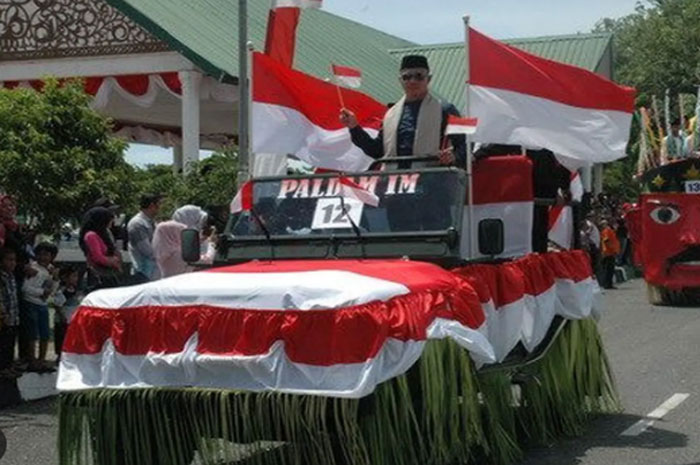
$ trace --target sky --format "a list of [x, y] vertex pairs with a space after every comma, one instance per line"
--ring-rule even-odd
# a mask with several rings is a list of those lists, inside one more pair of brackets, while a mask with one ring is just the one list
[[[639, 0], [324, 0], [324, 10], [367, 25], [391, 34], [422, 44], [456, 42], [464, 39], [462, 16], [469, 13], [473, 27], [490, 36], [501, 39], [590, 32], [598, 20], [607, 17], [619, 17], [632, 13]], [[172, 163], [171, 150], [152, 146], [132, 145], [127, 154], [127, 160], [138, 165], [153, 163]]]

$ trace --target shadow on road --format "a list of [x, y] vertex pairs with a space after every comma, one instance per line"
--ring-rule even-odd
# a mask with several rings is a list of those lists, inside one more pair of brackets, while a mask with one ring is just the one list
[[[591, 423], [586, 434], [581, 437], [564, 440], [547, 448], [541, 447], [529, 449], [526, 453], [526, 458], [518, 465], [578, 465], [590, 450], [596, 448], [619, 449], [648, 449], [652, 450], [682, 448], [687, 447], [688, 439], [685, 434], [670, 431], [663, 429], [663, 421], [658, 421], [643, 433], [637, 436], [628, 437], [619, 435], [626, 429], [644, 417], [636, 415], [618, 414], [616, 415], [602, 415]], [[700, 465], [699, 463], [678, 465]]]
[[0, 430], [7, 430], [18, 427], [28, 427], [51, 428], [55, 427], [55, 422], [45, 420], [54, 420], [57, 414], [58, 406], [56, 398], [50, 398], [37, 401], [27, 402], [11, 407], [0, 409]]

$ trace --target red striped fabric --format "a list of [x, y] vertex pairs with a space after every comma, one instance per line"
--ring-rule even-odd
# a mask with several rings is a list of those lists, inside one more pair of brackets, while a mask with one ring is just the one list
[[136, 308], [108, 309], [82, 307], [71, 323], [72, 329], [65, 340], [64, 351], [78, 354], [99, 354], [108, 339], [112, 341], [116, 350], [123, 355], [143, 355], [150, 352], [169, 354], [182, 352], [187, 341], [196, 331], [198, 338], [197, 353], [212, 355], [237, 355], [248, 356], [266, 354], [275, 342], [284, 342], [287, 355], [292, 362], [323, 366], [345, 363], [358, 363], [373, 359], [389, 338], [405, 342], [426, 340], [427, 329], [436, 318], [451, 319], [475, 330], [484, 323], [484, 316], [476, 293], [466, 284], [449, 291], [427, 291], [397, 297], [385, 302], [378, 302], [328, 311], [308, 311], [249, 309], [229, 309], [206, 306], [166, 307], [151, 306]]
[[[131, 94], [137, 96], [145, 95], [150, 85], [150, 79], [156, 75], [139, 74], [133, 75], [128, 75], [114, 76], [114, 78], [122, 89]], [[161, 78], [168, 88], [168, 89], [177, 94], [181, 94], [182, 90], [181, 83], [177, 72], [166, 72], [157, 75]], [[93, 96], [97, 94], [104, 81], [107, 76], [96, 76], [83, 78], [85, 92]], [[38, 91], [42, 90], [44, 86], [44, 82], [40, 80], [27, 81], [31, 87]], [[5, 81], [2, 86], [9, 89], [17, 88], [20, 84], [20, 81]], [[64, 82], [68, 79], [60, 79], [60, 83]], [[69, 78], [72, 79], [82, 79], [80, 78]]]
[[495, 307], [502, 307], [520, 300], [526, 295], [539, 295], [552, 288], [555, 284], [556, 279], [570, 280], [576, 283], [592, 278], [592, 270], [589, 257], [581, 250], [576, 251], [563, 252], [540, 255], [533, 254], [510, 263], [498, 265], [471, 265], [453, 271], [457, 274], [467, 279], [477, 292], [481, 301], [486, 302], [493, 300]]

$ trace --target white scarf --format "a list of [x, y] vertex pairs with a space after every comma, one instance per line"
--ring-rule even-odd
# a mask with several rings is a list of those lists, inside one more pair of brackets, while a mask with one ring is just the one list
[[[413, 147], [413, 156], [437, 155], [440, 150], [442, 118], [442, 104], [428, 93], [421, 103], [419, 112]], [[386, 113], [383, 122], [384, 157], [398, 157], [398, 128], [404, 108], [406, 97], [404, 96], [399, 102]]]

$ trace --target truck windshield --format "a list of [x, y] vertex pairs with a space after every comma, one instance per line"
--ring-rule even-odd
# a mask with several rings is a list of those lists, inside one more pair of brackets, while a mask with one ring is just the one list
[[362, 235], [441, 231], [453, 228], [459, 230], [465, 201], [466, 180], [464, 171], [453, 168], [434, 168], [425, 170], [380, 172], [345, 176], [367, 192], [376, 196], [379, 203], [376, 207], [341, 193], [347, 192], [347, 188], [341, 188], [340, 175], [334, 174], [280, 178], [267, 178], [255, 180], [253, 187], [253, 212], [246, 211], [232, 216], [227, 232], [234, 237], [256, 237], [265, 235], [262, 224], [270, 235], [279, 238], [305, 236], [315, 237], [357, 233], [355, 226]]

